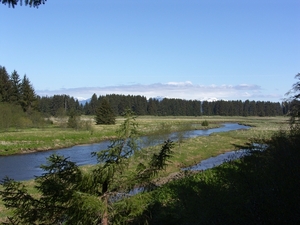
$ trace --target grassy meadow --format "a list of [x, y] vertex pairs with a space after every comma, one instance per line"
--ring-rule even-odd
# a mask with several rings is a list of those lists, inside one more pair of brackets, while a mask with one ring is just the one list
[[[95, 125], [94, 118], [83, 116], [80, 120], [87, 122], [88, 126], [84, 129], [73, 129], [65, 127], [66, 120], [51, 118], [52, 124], [42, 128], [20, 129], [15, 129], [3, 132], [0, 132], [0, 155], [5, 155], [20, 154], [35, 151], [42, 151], [63, 148], [83, 144], [94, 143], [113, 138], [116, 130], [122, 122], [123, 118], [118, 118], [115, 125]], [[251, 131], [255, 130], [255, 134], [247, 134], [248, 137], [255, 135], [259, 137], [267, 136], [275, 130], [284, 125], [287, 119], [283, 117], [221, 117], [217, 116], [211, 117], [164, 117], [142, 116], [136, 118], [141, 135], [158, 134], [164, 134], [174, 131], [178, 131], [196, 129], [205, 129], [215, 127], [225, 122], [237, 122], [249, 125], [254, 127]], [[209, 121], [209, 127], [204, 127], [200, 124], [205, 120]]]
[[[217, 127], [226, 122], [236, 122], [242, 124], [251, 126], [250, 130], [242, 130], [211, 134], [210, 136], [206, 136], [187, 139], [176, 142], [173, 150], [175, 155], [171, 158], [167, 169], [159, 174], [158, 183], [161, 179], [163, 184], [169, 181], [174, 174], [178, 174], [181, 168], [191, 166], [200, 162], [200, 161], [227, 151], [238, 149], [238, 146], [242, 146], [254, 140], [263, 139], [268, 139], [278, 130], [284, 130], [288, 128], [287, 117], [223, 117], [219, 116], [209, 117], [163, 117], [141, 116], [136, 119], [141, 136], [142, 135], [152, 134], [163, 135], [173, 131], [179, 131], [195, 129], [205, 129]], [[34, 129], [14, 130], [0, 133], [0, 155], [19, 154], [34, 151], [42, 151], [50, 149], [56, 149], [81, 144], [94, 143], [113, 138], [116, 130], [122, 122], [122, 118], [118, 118], [116, 125], [95, 125], [92, 117], [82, 117], [82, 120], [90, 121], [91, 126], [89, 130], [77, 130], [66, 128], [62, 128], [53, 118], [53, 125], [38, 129]], [[9, 214], [0, 199], [0, 221]], [[23, 183], [29, 186], [31, 194], [37, 191], [33, 188], [34, 181], [27, 181]], [[157, 151], [158, 147], [150, 147], [144, 151]], [[201, 123], [206, 120], [209, 122], [209, 126], [202, 126]], [[82, 168], [88, 169], [89, 165]], [[133, 159], [133, 163], [138, 163]]]

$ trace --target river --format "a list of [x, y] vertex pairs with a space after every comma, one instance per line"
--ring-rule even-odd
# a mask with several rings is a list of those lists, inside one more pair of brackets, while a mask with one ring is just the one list
[[[104, 141], [99, 143], [93, 144], [74, 146], [73, 147], [55, 150], [25, 154], [8, 156], [0, 156], [0, 180], [6, 176], [7, 176], [18, 181], [29, 180], [41, 175], [44, 171], [39, 166], [47, 162], [46, 158], [55, 153], [70, 158], [70, 160], [77, 163], [77, 165], [81, 165], [96, 164], [97, 162], [96, 158], [91, 156], [91, 153], [94, 152], [106, 149], [110, 143], [109, 141]], [[191, 138], [201, 136], [207, 136], [213, 133], [220, 132], [225, 132], [235, 130], [243, 129], [247, 129], [250, 127], [234, 123], [227, 123], [218, 128], [202, 130], [195, 130], [180, 132], [171, 133], [168, 137], [163, 136], [163, 139], [156, 139], [154, 143], [161, 143], [167, 138], [169, 138], [174, 141], [178, 140], [178, 138]], [[143, 143], [153, 143], [153, 137], [142, 137]], [[223, 162], [227, 157], [222, 157]], [[217, 162], [213, 162], [214, 166]]]

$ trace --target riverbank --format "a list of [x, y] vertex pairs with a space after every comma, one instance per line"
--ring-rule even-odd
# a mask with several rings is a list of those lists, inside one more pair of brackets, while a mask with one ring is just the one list
[[[87, 129], [83, 129], [77, 130], [65, 127], [60, 120], [53, 119], [53, 124], [50, 126], [40, 128], [22, 129], [11, 129], [5, 132], [0, 132], [0, 156], [7, 155], [22, 154], [59, 149], [85, 144], [99, 143], [99, 142], [113, 139], [116, 130], [122, 122], [124, 118], [118, 118], [115, 125], [96, 125], [93, 121], [93, 117], [84, 117], [81, 119], [91, 124]], [[218, 125], [213, 123], [206, 127], [201, 126], [202, 118], [192, 117], [148, 117], [144, 116], [136, 119], [139, 126], [139, 131], [141, 136], [155, 134], [163, 134], [178, 131], [197, 129], [203, 129], [217, 127]]]
[[[82, 120], [91, 122], [87, 130], [75, 130], [61, 126], [61, 120], [57, 120], [53, 119], [53, 124], [50, 126], [40, 128], [22, 129], [11, 129], [5, 132], [0, 132], [0, 156], [8, 155], [21, 154], [71, 147], [77, 145], [96, 143], [113, 138], [116, 130], [122, 121], [122, 118], [118, 118], [115, 125], [95, 125], [93, 121], [93, 117], [82, 117]], [[273, 129], [281, 124], [285, 124], [286, 117], [223, 117], [219, 116], [207, 117], [166, 117], [142, 116], [137, 118], [136, 121], [139, 125], [138, 128], [141, 136], [155, 134], [164, 134], [179, 131], [197, 129], [205, 129], [217, 127], [222, 123], [229, 122], [235, 122], [256, 127], [266, 126], [266, 129]], [[202, 126], [201, 123], [206, 120], [210, 124], [206, 127]]]
[[[92, 165], [97, 163], [96, 157], [92, 157], [93, 152], [96, 152], [106, 150], [111, 143], [110, 141], [103, 141], [99, 143], [87, 145], [78, 145], [70, 148], [66, 148], [30, 154], [23, 154], [10, 156], [0, 157], [0, 177], [8, 176], [18, 181], [33, 179], [35, 176], [39, 176], [44, 172], [39, 168], [41, 164], [46, 164], [46, 158], [49, 158], [53, 154], [63, 155], [70, 160], [78, 165], [84, 166], [85, 165]], [[151, 155], [156, 146], [160, 146], [165, 140], [169, 139], [177, 143], [183, 143], [187, 139], [204, 136], [207, 136], [213, 133], [233, 131], [234, 130], [248, 129], [249, 127], [235, 123], [224, 123], [221, 127], [202, 130], [192, 130], [163, 134], [144, 136], [139, 139], [140, 146], [141, 150], [139, 152], [147, 151]]]
[[148, 197], [156, 200], [148, 210], [151, 217], [149, 224], [161, 225], [160, 224], [277, 224], [299, 224], [299, 194], [300, 183], [298, 178], [300, 170], [299, 161], [300, 157], [299, 148], [300, 141], [299, 132], [290, 133], [288, 132], [277, 132], [267, 143], [269, 147], [262, 151], [258, 151], [254, 154], [249, 155], [242, 159], [229, 162], [217, 167], [198, 173], [191, 174], [169, 182], [153, 192]]
[[[235, 121], [252, 126], [252, 128], [248, 130], [243, 130], [212, 134], [208, 136], [186, 139], [175, 143], [174, 154], [167, 168], [158, 175], [160, 182], [165, 183], [176, 178], [181, 168], [192, 166], [207, 158], [218, 155], [222, 153], [236, 149], [236, 146], [242, 145], [250, 141], [254, 138], [269, 138], [275, 132], [285, 127], [285, 118], [229, 118], [217, 117], [209, 118], [196, 118], [200, 123], [204, 119], [208, 120], [210, 124], [217, 125], [224, 122], [231, 122]], [[148, 126], [151, 127], [150, 130], [157, 126], [167, 127], [166, 124], [181, 123], [180, 118], [168, 118], [158, 119], [155, 117], [155, 121], [148, 118], [144, 118], [137, 122], [142, 122], [140, 128]], [[6, 216], [8, 215], [8, 211], [4, 207], [0, 199], [0, 221]], [[29, 187], [30, 192], [34, 193], [34, 181], [25, 181], [24, 184]], [[195, 124], [195, 118], [182, 118], [192, 124]], [[81, 168], [88, 171], [91, 166], [86, 166]], [[148, 151], [155, 151], [155, 147], [151, 147]], [[135, 163], [134, 159], [132, 159], [132, 163]]]

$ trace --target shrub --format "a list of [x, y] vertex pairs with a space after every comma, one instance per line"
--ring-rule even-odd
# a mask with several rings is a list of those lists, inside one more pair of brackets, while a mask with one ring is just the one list
[[200, 124], [203, 126], [208, 126], [209, 124], [207, 120], [205, 120]]

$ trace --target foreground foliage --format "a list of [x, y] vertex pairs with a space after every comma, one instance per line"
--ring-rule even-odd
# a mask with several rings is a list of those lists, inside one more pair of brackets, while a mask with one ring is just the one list
[[[156, 201], [151, 210], [152, 217], [151, 224], [269, 224], [300, 224], [300, 197], [299, 193], [300, 187], [300, 182], [299, 178], [300, 172], [300, 140], [299, 117], [300, 108], [299, 105], [299, 96], [300, 86], [298, 81], [292, 88], [294, 95], [290, 98], [294, 101], [291, 113], [290, 130], [278, 131], [269, 139], [259, 139], [253, 140], [246, 146], [238, 146], [248, 149], [247, 154], [239, 160], [230, 161], [220, 166], [204, 172], [196, 174], [192, 174], [182, 179], [169, 183], [152, 194]], [[295, 77], [299, 79], [299, 74]]]
[[141, 188], [142, 191], [152, 190], [155, 186], [152, 182], [152, 180], [158, 172], [166, 167], [168, 158], [171, 157], [173, 144], [170, 140], [166, 140], [160, 151], [153, 154], [145, 160], [140, 161], [136, 168], [128, 170], [131, 157], [140, 148], [137, 144], [137, 125], [130, 114], [126, 114], [126, 118], [117, 132], [117, 138], [113, 140], [107, 150], [94, 153], [98, 160], [97, 166], [90, 172], [85, 172], [79, 168], [76, 164], [61, 156], [57, 155], [53, 155], [48, 158], [48, 164], [41, 167], [45, 172], [42, 176], [36, 178], [36, 188], [39, 192], [36, 196], [29, 193], [26, 188], [22, 183], [6, 178], [2, 181], [3, 189], [0, 194], [6, 207], [12, 210], [13, 216], [8, 218], [4, 224], [83, 224], [91, 225], [96, 224], [107, 224], [111, 222], [115, 224], [128, 223], [143, 215], [145, 209], [152, 199], [138, 198], [134, 198], [134, 202], [130, 200], [131, 192], [135, 188]]
[[151, 210], [152, 218], [151, 224], [300, 224], [300, 194], [299, 196], [300, 184], [299, 176], [300, 172], [300, 153], [299, 149], [300, 143], [300, 134], [293, 132], [279, 132], [269, 140], [267, 149], [261, 149], [251, 150], [252, 154], [236, 161], [229, 162], [223, 165], [210, 170], [188, 176], [183, 179], [177, 180], [167, 184], [153, 194], [156, 201]]
[[16, 8], [14, 7], [18, 5], [18, 4], [22, 5], [24, 2], [26, 6], [34, 7], [38, 8], [41, 4], [46, 4], [44, 3], [48, 0], [23, 0], [25, 1], [21, 0], [20, 1], [18, 0], [1, 0], [0, 2], [6, 5], [7, 3], [9, 7], [11, 7]]

